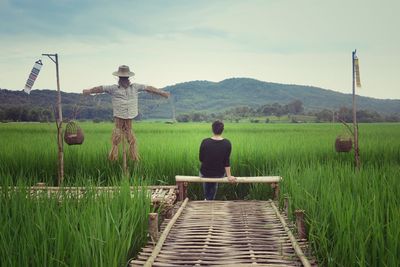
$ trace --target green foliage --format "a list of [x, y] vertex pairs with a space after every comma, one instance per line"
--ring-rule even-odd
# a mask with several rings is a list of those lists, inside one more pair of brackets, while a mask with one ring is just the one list
[[110, 195], [105, 194], [97, 196], [95, 191], [88, 187], [86, 195], [79, 199], [71, 199], [64, 193], [49, 197], [46, 192], [33, 196], [26, 190], [24, 181], [18, 182], [19, 188], [15, 191], [6, 187], [3, 176], [0, 203], [0, 209], [2, 213], [0, 220], [0, 266], [124, 266], [130, 257], [136, 254], [146, 240], [147, 215], [150, 210], [150, 200], [145, 191], [136, 190], [131, 198], [130, 190], [127, 184], [123, 184], [121, 192]]
[[[281, 175], [284, 179], [281, 185], [281, 198], [286, 194], [291, 197], [291, 212], [298, 208], [305, 209], [310, 242], [321, 266], [398, 266], [400, 262], [400, 207], [398, 182], [400, 178], [400, 141], [398, 137], [400, 123], [360, 124], [360, 155], [362, 166], [360, 172], [354, 172], [353, 153], [336, 153], [334, 149], [335, 137], [343, 131], [342, 124], [316, 124], [226, 123], [224, 135], [233, 145], [231, 160], [233, 176]], [[131, 181], [145, 182], [149, 184], [174, 184], [175, 175], [198, 175], [199, 166], [198, 151], [201, 140], [211, 135], [211, 126], [207, 123], [183, 123], [173, 124], [140, 122], [133, 125], [138, 141], [141, 159], [139, 163], [129, 163]], [[54, 124], [27, 124], [9, 123], [0, 125], [0, 180], [16, 184], [19, 177], [24, 179], [27, 185], [42, 181], [52, 184], [56, 179], [57, 162], [56, 130]], [[107, 160], [113, 123], [80, 123], [85, 133], [85, 143], [81, 146], [65, 146], [65, 185], [83, 185], [87, 184], [106, 185], [121, 177], [121, 161], [112, 163]], [[217, 199], [269, 199], [272, 191], [264, 185], [225, 185], [219, 187]], [[2, 253], [11, 253], [18, 244], [11, 242], [9, 231], [22, 231], [22, 220], [29, 221], [23, 214], [28, 208], [22, 208], [18, 218], [2, 217], [0, 224], [0, 237], [7, 236], [2, 245]], [[27, 203], [20, 201], [10, 205], [20, 206], [29, 205], [30, 216], [36, 220], [53, 207], [43, 206], [43, 211], [37, 211], [31, 202]], [[202, 199], [201, 185], [190, 185], [189, 190], [192, 199]], [[37, 256], [21, 240], [18, 253]], [[35, 237], [32, 245], [39, 246], [43, 240], [37, 242]], [[58, 241], [63, 244], [69, 237], [64, 237]], [[64, 250], [57, 252], [47, 249], [53, 253], [62, 254]], [[4, 203], [0, 210], [7, 210]], [[34, 232], [34, 226], [30, 226], [29, 230]], [[30, 242], [28, 237], [19, 237]], [[1, 259], [10, 260], [0, 254]], [[58, 222], [55, 215], [52, 220]], [[28, 235], [27, 231], [19, 234]], [[109, 216], [103, 214], [101, 218]], [[41, 228], [43, 224], [37, 223]]]

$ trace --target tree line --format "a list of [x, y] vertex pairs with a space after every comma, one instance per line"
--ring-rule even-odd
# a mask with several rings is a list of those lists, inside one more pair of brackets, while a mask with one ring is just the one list
[[[216, 119], [221, 119], [231, 121], [238, 121], [242, 119], [250, 119], [251, 122], [260, 122], [256, 119], [251, 119], [256, 117], [275, 116], [279, 118], [283, 116], [300, 115], [313, 116], [315, 122], [336, 122], [340, 121], [349, 122], [353, 121], [352, 108], [342, 107], [336, 110], [330, 110], [326, 109], [315, 111], [311, 111], [305, 112], [302, 101], [298, 100], [294, 100], [286, 104], [272, 103], [274, 104], [266, 104], [256, 108], [245, 106], [236, 107], [219, 113], [210, 113], [208, 114], [196, 112], [187, 113], [178, 115], [176, 119], [179, 122], [189, 122], [212, 121]], [[396, 114], [388, 115], [383, 115], [375, 111], [363, 110], [357, 110], [357, 118], [358, 122], [400, 122], [400, 115]], [[299, 122], [292, 117], [291, 122]], [[264, 122], [270, 122], [267, 118]]]
[[[352, 122], [353, 117], [351, 108], [346, 107], [342, 107], [336, 110], [325, 109], [316, 111], [305, 111], [302, 101], [298, 100], [294, 100], [286, 104], [273, 103], [256, 107], [244, 106], [235, 107], [228, 110], [217, 113], [191, 112], [179, 114], [175, 119], [179, 122], [191, 122], [212, 121], [216, 119], [221, 119], [229, 121], [238, 121], [242, 119], [249, 119], [254, 122], [258, 122], [256, 117], [262, 117], [275, 116], [279, 118], [283, 116], [300, 115], [305, 115], [315, 117], [314, 122], [335, 122], [339, 121]], [[47, 108], [23, 105], [19, 106], [10, 106], [0, 108], [0, 122], [14, 121], [27, 122], [50, 122], [55, 120], [55, 111], [51, 106]], [[63, 116], [64, 120], [74, 119], [81, 120], [108, 121], [112, 120], [112, 109], [107, 105], [98, 105], [94, 106], [84, 105], [77, 110], [76, 105], [68, 104], [63, 106]], [[388, 115], [381, 114], [375, 111], [365, 110], [357, 110], [357, 122], [400, 122], [400, 115], [396, 114]], [[138, 120], [145, 118], [140, 112]], [[292, 122], [297, 122], [293, 118]]]
[[[38, 107], [26, 106], [21, 105], [21, 106], [4, 107], [0, 108], [0, 122], [51, 122], [55, 121], [56, 114], [56, 110], [51, 105], [47, 108], [43, 107]], [[95, 107], [84, 106], [77, 109], [76, 105], [64, 105], [62, 109], [63, 109], [63, 119], [67, 121], [72, 119], [81, 120], [109, 121], [113, 119], [112, 114], [112, 110], [108, 107], [99, 106]]]

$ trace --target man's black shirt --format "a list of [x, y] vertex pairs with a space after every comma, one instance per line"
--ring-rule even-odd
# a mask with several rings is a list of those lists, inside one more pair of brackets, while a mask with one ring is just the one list
[[207, 138], [202, 141], [200, 146], [200, 150], [199, 157], [201, 164], [200, 173], [205, 177], [213, 178], [214, 177], [223, 177], [225, 173], [225, 167], [230, 167], [230, 162], [231, 144], [229, 140], [225, 139], [219, 140], [215, 140], [211, 138]]

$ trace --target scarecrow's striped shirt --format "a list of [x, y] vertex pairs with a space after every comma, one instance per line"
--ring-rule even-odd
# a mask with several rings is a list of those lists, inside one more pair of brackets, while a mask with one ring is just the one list
[[113, 112], [113, 116], [124, 119], [131, 119], [135, 118], [138, 114], [138, 91], [144, 90], [147, 86], [145, 85], [133, 83], [130, 87], [126, 88], [120, 87], [117, 85], [103, 85], [102, 87], [104, 92], [109, 93], [112, 97]]

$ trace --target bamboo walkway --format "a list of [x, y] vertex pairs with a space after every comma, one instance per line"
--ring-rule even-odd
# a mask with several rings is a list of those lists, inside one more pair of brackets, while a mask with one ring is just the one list
[[[70, 198], [79, 199], [83, 197], [88, 192], [96, 191], [96, 195], [109, 194], [113, 194], [119, 191], [120, 187], [113, 186], [97, 187], [57, 187], [47, 186], [40, 183], [36, 186], [22, 188], [18, 187], [11, 187], [10, 190], [19, 190], [23, 189], [29, 191], [31, 197], [41, 197], [45, 195], [49, 197], [54, 196], [60, 198]], [[163, 206], [164, 209], [168, 209], [168, 207], [172, 207], [176, 201], [177, 197], [177, 186], [147, 186], [146, 188], [151, 196], [151, 202], [153, 206]], [[130, 187], [132, 197], [137, 190], [142, 190], [142, 187]], [[1, 192], [1, 186], [0, 189]]]
[[275, 266], [312, 266], [302, 252], [306, 247], [305, 241], [295, 239], [288, 227], [283, 216], [281, 216], [273, 201], [190, 201], [186, 199], [171, 220], [165, 220], [162, 226], [163, 230], [156, 245], [151, 241], [142, 250], [136, 259], [130, 261], [129, 266], [158, 266], [162, 267], [177, 266]]

